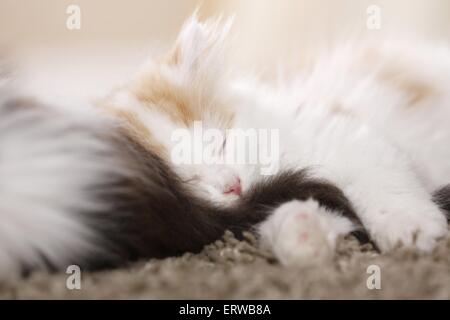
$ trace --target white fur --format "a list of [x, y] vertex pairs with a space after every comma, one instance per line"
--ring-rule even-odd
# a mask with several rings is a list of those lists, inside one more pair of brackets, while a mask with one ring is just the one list
[[[103, 130], [102, 125], [93, 123], [89, 119], [72, 115], [59, 115], [53, 110], [48, 112], [40, 108], [29, 110], [25, 109], [12, 112], [4, 110], [4, 105], [0, 105], [0, 281], [15, 278], [23, 265], [30, 267], [44, 267], [44, 258], [60, 269], [65, 269], [70, 261], [76, 261], [102, 249], [95, 245], [96, 237], [93, 231], [86, 224], [79, 212], [93, 212], [98, 209], [104, 210], [107, 204], [101, 203], [86, 189], [101, 181], [107, 182], [109, 173], [118, 170], [113, 157], [109, 146], [91, 134], [92, 130], [83, 130], [83, 125], [87, 122], [94, 126], [99, 126], [98, 130]], [[8, 95], [4, 92], [0, 95], [4, 98]], [[102, 153], [104, 157], [96, 157]]]
[[[325, 178], [340, 187], [351, 201], [365, 227], [381, 249], [387, 251], [399, 244], [418, 247], [423, 250], [431, 250], [437, 240], [448, 232], [445, 216], [431, 200], [431, 193], [443, 185], [450, 183], [450, 127], [447, 122], [450, 117], [450, 55], [448, 49], [413, 45], [376, 44], [378, 52], [375, 60], [364, 64], [364, 54], [373, 52], [369, 43], [359, 45], [348, 45], [322, 56], [309, 71], [297, 75], [281, 87], [274, 85], [263, 85], [251, 77], [238, 78], [207, 95], [214, 95], [217, 102], [223, 97], [235, 96], [232, 107], [237, 110], [234, 124], [236, 128], [279, 128], [281, 133], [280, 146], [281, 168], [312, 168], [316, 177]], [[431, 95], [412, 107], [407, 93], [396, 87], [395, 80], [391, 83], [381, 81], [379, 75], [393, 66], [394, 77], [417, 80], [434, 89]], [[260, 178], [252, 166], [231, 167], [230, 175], [239, 174], [244, 189]], [[192, 20], [184, 33], [184, 38], [194, 40], [195, 36], [189, 37], [187, 33], [208, 30], [201, 24]], [[262, 230], [263, 240], [278, 231], [266, 229], [279, 223], [269, 222]], [[296, 227], [292, 226], [281, 235], [289, 242]], [[229, 68], [221, 64], [212, 66], [207, 59], [205, 69], [211, 68], [216, 75], [217, 67]], [[286, 249], [281, 239], [273, 249], [277, 253]], [[281, 208], [274, 211], [273, 220], [277, 220], [277, 215], [287, 216]], [[214, 175], [206, 165], [201, 169], [205, 175]], [[280, 254], [280, 259], [287, 259], [285, 253]], [[310, 212], [324, 210], [308, 208]], [[333, 111], [336, 106], [342, 109], [338, 112]]]
[[[316, 168], [316, 174], [337, 184], [351, 200], [364, 225], [382, 250], [389, 250], [398, 244], [415, 245], [420, 249], [429, 250], [433, 248], [436, 240], [448, 233], [445, 217], [431, 200], [431, 192], [450, 182], [450, 169], [448, 160], [450, 156], [450, 129], [446, 121], [450, 116], [450, 55], [437, 51], [407, 47], [399, 49], [394, 46], [387, 46], [381, 61], [365, 70], [358, 70], [354, 63], [361, 48], [344, 49], [318, 62], [313, 74], [304, 82], [298, 83], [301, 109], [297, 114], [297, 130], [298, 144], [304, 146], [294, 161], [301, 166], [312, 165]], [[416, 106], [409, 106], [407, 98], [401, 91], [377, 80], [374, 74], [395, 55], [406, 61], [408, 68], [397, 70], [396, 77], [409, 76], [428, 83], [437, 92]], [[348, 109], [352, 114], [334, 115], [329, 111], [336, 103]], [[287, 154], [296, 154], [294, 150]], [[404, 76], [401, 72], [410, 73]]]

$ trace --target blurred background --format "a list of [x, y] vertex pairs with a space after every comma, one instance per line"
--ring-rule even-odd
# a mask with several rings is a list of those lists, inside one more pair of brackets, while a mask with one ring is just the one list
[[[325, 46], [344, 40], [349, 37], [419, 37], [431, 41], [450, 42], [450, 0], [442, 0], [264, 0], [32, 0], [0, 0], [0, 50], [16, 59], [27, 87], [32, 93], [52, 102], [69, 97], [71, 102], [78, 103], [88, 97], [103, 95], [111, 86], [126, 80], [148, 56], [160, 54], [170, 46], [184, 20], [198, 7], [200, 18], [234, 15], [233, 37], [234, 61], [241, 68], [261, 68], [269, 69], [281, 62], [300, 60]], [[78, 5], [81, 14], [80, 29], [71, 30], [65, 25], [70, 14], [66, 12], [69, 5]], [[366, 11], [372, 4], [380, 9], [380, 28], [372, 29], [367, 27], [367, 21], [371, 14]]]

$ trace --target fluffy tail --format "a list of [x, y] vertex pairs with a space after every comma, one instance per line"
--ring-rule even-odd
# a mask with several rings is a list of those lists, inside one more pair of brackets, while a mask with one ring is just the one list
[[[99, 184], [108, 182], [110, 178], [110, 169], [114, 166], [113, 147], [99, 139], [99, 133], [103, 129], [101, 124], [87, 123], [75, 117], [64, 116], [42, 106], [31, 100], [3, 99], [0, 106], [0, 278], [7, 278], [29, 269], [40, 268], [56, 268], [61, 269], [79, 260], [84, 260], [98, 252], [103, 252], [98, 233], [90, 225], [94, 220], [96, 212], [106, 212], [108, 204], [97, 200], [96, 188]], [[6, 96], [4, 91], [2, 97]]]
[[351, 206], [340, 190], [324, 182], [310, 180], [304, 171], [282, 173], [256, 185], [233, 207], [221, 208], [195, 196], [166, 165], [161, 159], [120, 133], [119, 129], [109, 121], [93, 121], [84, 117], [62, 114], [29, 100], [3, 99], [0, 103], [0, 279], [5, 279], [32, 269], [63, 270], [73, 263], [87, 269], [116, 266], [142, 257], [162, 257], [201, 250], [203, 246], [221, 237], [227, 229], [239, 235], [264, 219], [276, 205], [294, 198], [305, 199], [313, 196], [324, 205], [341, 212], [357, 222]]

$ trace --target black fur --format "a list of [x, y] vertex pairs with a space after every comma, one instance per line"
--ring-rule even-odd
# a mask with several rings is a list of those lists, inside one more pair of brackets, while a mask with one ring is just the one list
[[450, 185], [448, 185], [436, 191], [433, 195], [433, 201], [443, 210], [446, 215], [448, 223], [449, 221], [450, 223]]
[[232, 231], [237, 237], [241, 237], [243, 231], [249, 230], [267, 218], [272, 209], [284, 202], [296, 199], [304, 200], [313, 197], [324, 207], [338, 211], [359, 226], [361, 224], [350, 203], [340, 189], [325, 181], [310, 178], [306, 170], [296, 171], [287, 171], [271, 177], [255, 185], [232, 207], [224, 208], [197, 197], [188, 189], [159, 157], [145, 150], [131, 139], [120, 139], [116, 142], [120, 153], [126, 156], [126, 162], [130, 164], [137, 174], [124, 177], [119, 175], [115, 183], [95, 187], [97, 194], [103, 200], [114, 204], [114, 210], [88, 215], [91, 226], [95, 228], [102, 234], [105, 241], [102, 245], [108, 247], [107, 254], [101, 257], [97, 255], [89, 259], [88, 268], [113, 266], [141, 258], [158, 258], [177, 255], [187, 252], [198, 252], [206, 245], [220, 238], [226, 230]]

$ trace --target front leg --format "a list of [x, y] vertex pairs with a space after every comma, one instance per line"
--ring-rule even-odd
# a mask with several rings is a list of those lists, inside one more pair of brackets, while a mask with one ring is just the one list
[[313, 162], [321, 164], [316, 171], [317, 176], [325, 177], [340, 187], [352, 203], [358, 216], [371, 237], [382, 251], [387, 251], [400, 244], [416, 247], [423, 250], [431, 250], [439, 238], [445, 236], [448, 231], [445, 216], [434, 202], [414, 172], [409, 160], [401, 151], [373, 132], [366, 127], [359, 127], [348, 123], [342, 122], [325, 132], [320, 138], [322, 143], [314, 155]]
[[398, 245], [413, 246], [425, 251], [429, 251], [433, 249], [438, 239], [445, 236], [448, 232], [446, 218], [425, 190], [421, 188], [417, 181], [405, 177], [390, 183], [378, 184], [378, 189], [374, 186], [364, 191], [365, 186], [361, 183], [357, 183], [347, 188], [346, 192], [354, 204], [360, 218], [371, 237], [382, 251], [390, 250]]

